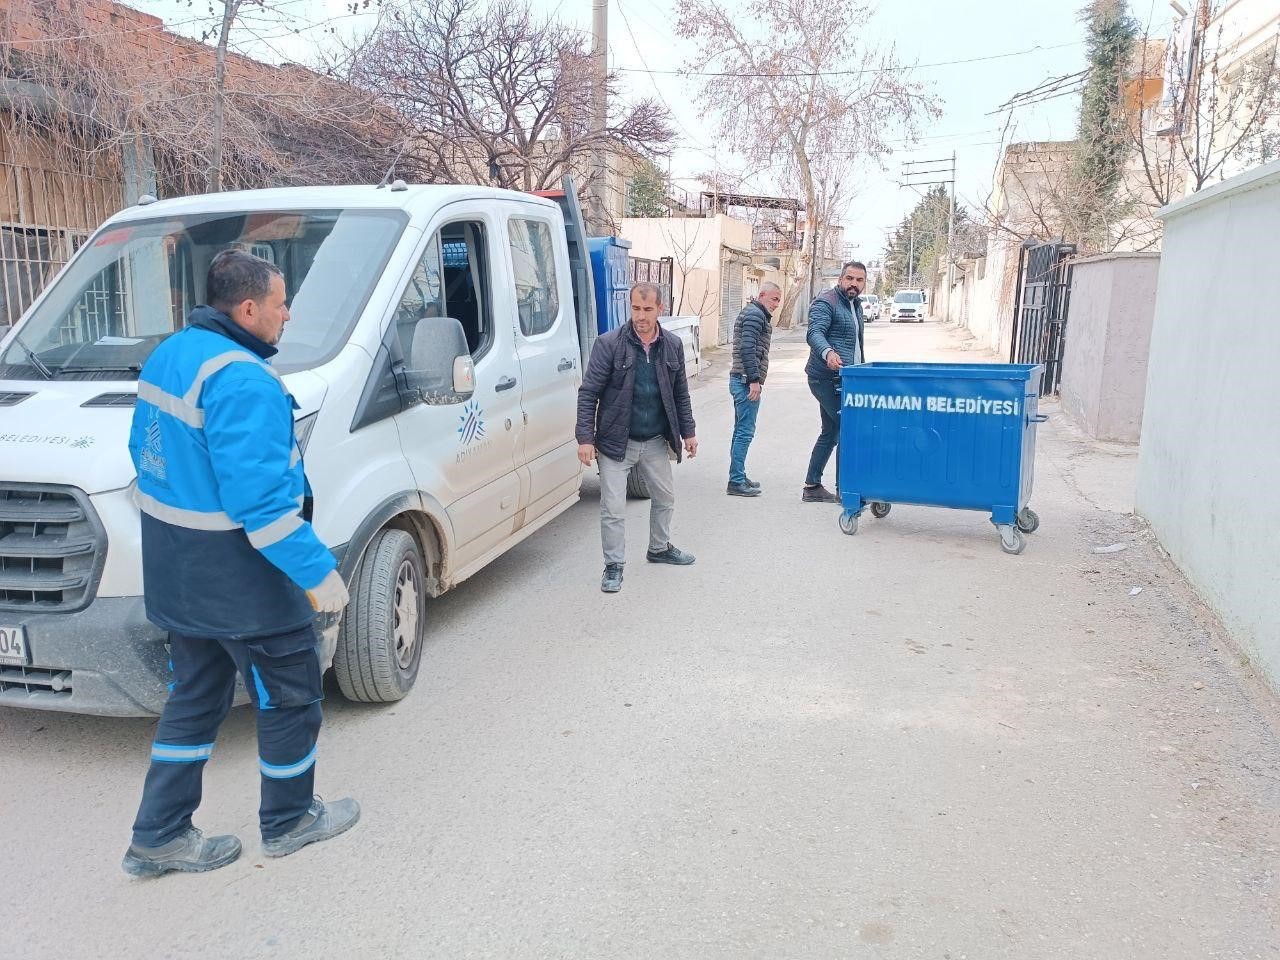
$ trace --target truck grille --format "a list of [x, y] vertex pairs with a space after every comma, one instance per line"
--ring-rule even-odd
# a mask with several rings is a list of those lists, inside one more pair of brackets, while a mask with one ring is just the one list
[[106, 558], [106, 535], [86, 494], [70, 486], [0, 482], [0, 610], [25, 612], [69, 612], [85, 608], [92, 600]]
[[[41, 695], [45, 697], [69, 697], [72, 693], [72, 675], [71, 671], [23, 667], [0, 666], [0, 704], [8, 699], [21, 703], [21, 696], [14, 700], [16, 695]], [[9, 698], [3, 697], [7, 693]]]

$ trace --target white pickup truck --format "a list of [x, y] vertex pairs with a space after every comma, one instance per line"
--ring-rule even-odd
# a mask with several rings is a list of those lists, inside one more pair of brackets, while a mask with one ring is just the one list
[[166, 635], [146, 620], [142, 596], [139, 525], [127, 442], [139, 368], [162, 339], [181, 327], [189, 310], [203, 300], [206, 269], [216, 252], [236, 243], [281, 267], [293, 313], [274, 364], [297, 403], [296, 428], [315, 495], [314, 527], [336, 555], [353, 599], [341, 619], [321, 621], [321, 664], [332, 665], [343, 694], [361, 701], [394, 701], [409, 692], [419, 668], [428, 599], [460, 583], [576, 502], [582, 477], [574, 433], [576, 393], [597, 328], [583, 225], [569, 181], [555, 199], [469, 186], [318, 187], [217, 194], [144, 202], [111, 218], [95, 232], [0, 344], [0, 704], [107, 715], [148, 715], [161, 709], [168, 681]]

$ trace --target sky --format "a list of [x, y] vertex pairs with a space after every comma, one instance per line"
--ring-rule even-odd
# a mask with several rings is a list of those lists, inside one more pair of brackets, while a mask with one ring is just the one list
[[[1077, 17], [1084, 0], [981, 0], [964, 4], [950, 0], [884, 0], [867, 22], [858, 25], [876, 48], [894, 43], [900, 62], [917, 66], [913, 75], [942, 100], [942, 115], [924, 125], [917, 143], [900, 142], [883, 166], [867, 165], [854, 171], [856, 187], [842, 218], [846, 243], [860, 259], [875, 260], [882, 254], [887, 235], [919, 199], [920, 192], [901, 185], [905, 163], [956, 157], [957, 203], [980, 210], [990, 193], [1003, 135], [1005, 142], [1071, 139], [1075, 133], [1079, 100], [1074, 94], [1002, 114], [992, 112], [1011, 97], [1046, 80], [1085, 68], [1083, 31]], [[677, 184], [696, 191], [695, 175], [718, 168], [740, 169], [735, 157], [715, 133], [712, 118], [702, 116], [696, 102], [696, 84], [669, 71], [679, 71], [692, 51], [673, 34], [675, 0], [609, 0], [609, 66], [621, 72], [623, 97], [657, 97], [669, 107], [677, 137], [669, 168]], [[346, 37], [370, 29], [376, 14], [350, 15], [348, 0], [272, 0], [288, 20], [240, 31], [232, 38], [240, 51], [270, 62], [314, 62], [321, 47], [333, 41], [329, 28]], [[163, 18], [173, 29], [189, 34], [207, 25], [209, 0], [132, 0], [130, 5]], [[591, 23], [591, 0], [529, 0], [535, 10], [588, 31]], [[1130, 0], [1131, 12], [1157, 36], [1165, 30], [1173, 15], [1167, 0]], [[751, 177], [744, 188], [766, 194], [778, 194], [777, 182], [766, 173]], [[831, 69], [849, 69], [852, 65], [832, 51]]]

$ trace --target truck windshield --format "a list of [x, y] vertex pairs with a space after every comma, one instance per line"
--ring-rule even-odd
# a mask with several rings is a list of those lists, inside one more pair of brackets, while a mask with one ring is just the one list
[[126, 223], [100, 231], [73, 261], [21, 327], [0, 361], [0, 379], [136, 379], [143, 363], [161, 341], [184, 326], [190, 310], [204, 302], [206, 272], [213, 257], [222, 250], [237, 246], [275, 264], [283, 271], [291, 314], [273, 364], [283, 372], [308, 368], [330, 359], [347, 339], [407, 220], [396, 211], [308, 210], [209, 213]]

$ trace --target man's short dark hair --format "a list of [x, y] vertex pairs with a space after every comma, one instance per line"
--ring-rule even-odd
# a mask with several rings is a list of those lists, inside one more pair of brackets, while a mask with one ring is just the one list
[[209, 305], [224, 312], [249, 299], [260, 301], [268, 294], [273, 276], [284, 276], [279, 268], [267, 261], [240, 249], [232, 248], [220, 252], [213, 258], [208, 271], [206, 283], [206, 299]]
[[843, 263], [841, 270], [841, 275], [851, 268], [861, 269], [866, 275], [867, 269], [864, 263], [854, 260]]
[[649, 282], [639, 282], [632, 285], [629, 293], [634, 294], [639, 293], [643, 301], [652, 297], [661, 307], [662, 303], [662, 296], [660, 286]]

